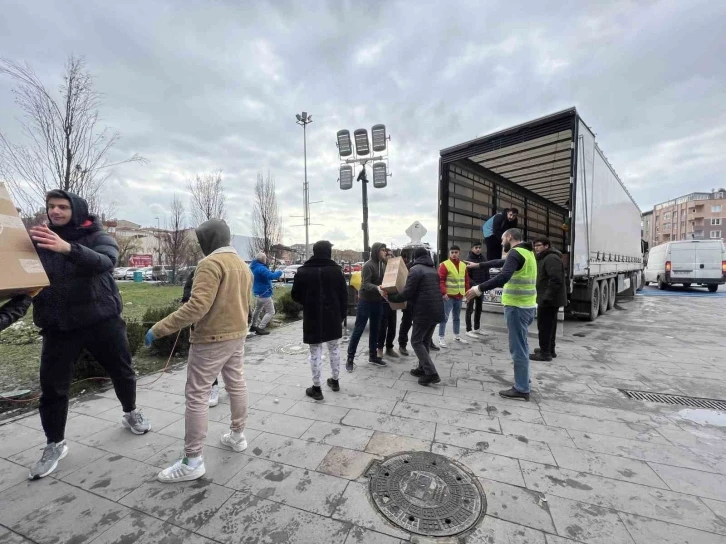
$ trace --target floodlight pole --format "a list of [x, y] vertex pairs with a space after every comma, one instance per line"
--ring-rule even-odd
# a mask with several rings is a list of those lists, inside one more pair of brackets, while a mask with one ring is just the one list
[[303, 126], [304, 134], [304, 185], [303, 189], [304, 197], [304, 213], [305, 239], [305, 249], [303, 253], [303, 262], [307, 261], [309, 248], [309, 227], [310, 223], [309, 194], [309, 186], [307, 178], [306, 144], [306, 125], [312, 122], [311, 116], [308, 116], [305, 112], [301, 116], [297, 116], [297, 120], [296, 123]]
[[368, 181], [366, 173], [365, 161], [362, 165], [362, 170], [358, 177], [361, 182], [362, 188], [363, 221], [362, 226], [364, 242], [364, 248], [362, 258], [364, 262], [369, 260], [370, 256], [369, 236], [368, 213], [368, 198], [367, 187]]

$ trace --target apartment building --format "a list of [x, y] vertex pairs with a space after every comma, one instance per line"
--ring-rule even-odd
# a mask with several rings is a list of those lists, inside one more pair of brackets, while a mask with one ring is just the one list
[[693, 193], [665, 202], [658, 204], [652, 210], [642, 214], [642, 224], [643, 238], [652, 246], [671, 241], [691, 239], [723, 239], [726, 234], [726, 189], [721, 189], [706, 193]]

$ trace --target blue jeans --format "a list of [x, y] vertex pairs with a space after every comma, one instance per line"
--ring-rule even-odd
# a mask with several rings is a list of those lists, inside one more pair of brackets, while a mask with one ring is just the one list
[[457, 299], [447, 298], [449, 299], [444, 301], [445, 318], [443, 322], [439, 324], [439, 336], [444, 337], [445, 335], [446, 327], [449, 317], [453, 309], [453, 329], [455, 336], [458, 336], [460, 332], [460, 321], [463, 299]]
[[358, 344], [363, 333], [367, 322], [370, 320], [369, 335], [369, 354], [376, 354], [377, 346], [378, 333], [380, 325], [380, 318], [383, 307], [380, 302], [368, 302], [360, 300], [357, 307], [355, 324], [348, 348], [348, 359], [354, 358], [357, 350]]
[[510, 353], [514, 362], [514, 375], [515, 381], [514, 386], [516, 390], [522, 393], [530, 393], [529, 363], [528, 330], [529, 325], [534, 321], [535, 308], [522, 308], [511, 306], [504, 306], [504, 314], [508, 330]]

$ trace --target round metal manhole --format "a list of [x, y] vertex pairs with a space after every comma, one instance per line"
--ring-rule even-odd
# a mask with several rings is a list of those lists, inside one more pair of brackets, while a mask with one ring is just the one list
[[486, 513], [486, 499], [477, 479], [465, 467], [444, 456], [427, 452], [404, 452], [373, 463], [368, 472], [370, 498], [379, 511], [391, 522], [409, 532], [429, 536], [452, 536], [470, 530]]
[[279, 353], [290, 355], [298, 355], [308, 353], [309, 349], [307, 345], [301, 343], [297, 344], [290, 344], [281, 346], [275, 349]]

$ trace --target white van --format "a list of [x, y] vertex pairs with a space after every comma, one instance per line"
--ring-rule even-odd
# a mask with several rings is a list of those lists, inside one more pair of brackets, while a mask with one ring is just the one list
[[672, 285], [678, 284], [688, 287], [695, 285], [707, 286], [709, 292], [716, 292], [720, 284], [726, 283], [726, 248], [721, 240], [686, 240], [665, 243], [652, 248], [647, 255], [647, 262], [645, 270], [645, 284], [656, 283], [662, 291]]

